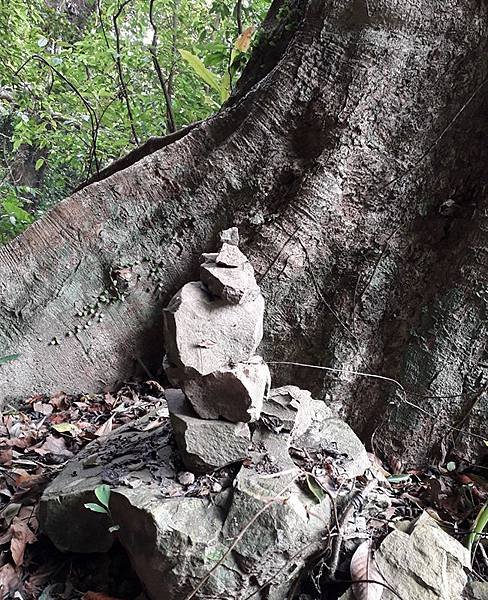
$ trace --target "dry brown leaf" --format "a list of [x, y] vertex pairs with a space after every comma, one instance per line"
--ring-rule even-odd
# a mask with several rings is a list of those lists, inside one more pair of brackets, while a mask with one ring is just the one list
[[66, 404], [65, 400], [67, 395], [63, 392], [58, 392], [49, 400], [50, 404], [57, 409], [59, 409], [66, 408]]
[[37, 538], [25, 521], [15, 517], [12, 522], [11, 528], [12, 536], [10, 544], [10, 548], [13, 560], [17, 567], [21, 566], [23, 562], [25, 549], [26, 545], [35, 542]]
[[34, 451], [42, 456], [49, 454], [59, 456], [72, 457], [73, 453], [67, 449], [65, 441], [62, 437], [57, 437], [51, 434], [47, 436], [46, 440], [42, 444], [42, 445], [36, 448], [33, 448]]
[[12, 463], [12, 448], [10, 447], [0, 451], [0, 464], [4, 466], [10, 466]]
[[240, 34], [235, 43], [235, 48], [241, 52], [245, 53], [249, 48], [253, 35], [255, 31], [255, 27], [253, 26], [248, 27]]
[[113, 428], [113, 417], [112, 415], [109, 419], [96, 430], [95, 435], [98, 437], [105, 435], [111, 432]]
[[0, 599], [5, 600], [13, 595], [13, 594], [18, 588], [20, 584], [19, 578], [15, 569], [11, 564], [7, 563], [0, 568]]
[[358, 583], [353, 583], [352, 587], [356, 600], [379, 600], [383, 594], [384, 586], [379, 583], [374, 583], [375, 581], [384, 583], [384, 579], [380, 574], [375, 564], [370, 548], [370, 541], [368, 540], [361, 544], [356, 550], [351, 560], [350, 570], [352, 581]]

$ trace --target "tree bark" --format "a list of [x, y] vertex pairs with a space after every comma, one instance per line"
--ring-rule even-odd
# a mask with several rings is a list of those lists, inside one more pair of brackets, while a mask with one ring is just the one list
[[[1, 367], [1, 395], [7, 400], [37, 392], [98, 390], [134, 376], [138, 368], [155, 375], [163, 357], [162, 309], [179, 286], [196, 275], [200, 252], [213, 249], [219, 229], [237, 224], [244, 240], [243, 248], [255, 267], [268, 304], [263, 349], [266, 360], [310, 363], [339, 369], [335, 372], [274, 365], [275, 383], [295, 383], [308, 388], [340, 410], [366, 442], [392, 459], [401, 459], [405, 465], [441, 459], [451, 448], [467, 459], [480, 453], [483, 446], [488, 360], [486, 344], [488, 101], [487, 86], [488, 12], [482, 0], [274, 0], [265, 23], [260, 43], [227, 107], [180, 138], [129, 167], [75, 193], [0, 252], [0, 354], [20, 352], [19, 359]], [[86, 304], [92, 305], [101, 293], [114, 298], [103, 317], [69, 338], [64, 334], [90, 319], [75, 316]], [[111, 281], [127, 280], [125, 267], [137, 261], [123, 302]], [[378, 374], [399, 383], [357, 374], [352, 372]]]

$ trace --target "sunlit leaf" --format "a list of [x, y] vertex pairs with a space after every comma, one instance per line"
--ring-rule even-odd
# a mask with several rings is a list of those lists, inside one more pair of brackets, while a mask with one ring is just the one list
[[179, 51], [183, 59], [191, 66], [194, 71], [198, 76], [215, 90], [220, 93], [220, 85], [217, 77], [213, 73], [208, 70], [200, 59], [196, 56], [189, 52], [185, 50], [180, 49]]
[[110, 495], [111, 491], [109, 486], [105, 484], [96, 487], [94, 491], [95, 495], [101, 504], [108, 508], [109, 504]]
[[108, 514], [108, 512], [104, 507], [99, 505], [95, 503], [85, 503], [84, 506], [91, 511], [95, 512], [100, 513]]

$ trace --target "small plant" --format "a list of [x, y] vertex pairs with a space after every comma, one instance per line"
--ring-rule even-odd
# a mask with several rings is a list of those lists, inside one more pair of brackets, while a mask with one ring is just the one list
[[117, 531], [120, 529], [119, 525], [114, 524], [112, 515], [109, 506], [111, 491], [108, 485], [103, 484], [96, 487], [94, 491], [96, 497], [99, 503], [84, 503], [84, 507], [91, 511], [108, 515], [109, 518], [112, 524], [109, 528], [109, 532], [112, 533]]
[[250, 26], [238, 37], [231, 51], [227, 70], [224, 75], [220, 78], [206, 67], [199, 57], [186, 50], [179, 50], [182, 57], [194, 71], [197, 76], [213, 89], [219, 93], [221, 102], [224, 103], [229, 97], [232, 90], [232, 79], [243, 65], [242, 57], [249, 49], [255, 30], [254, 26]]
[[480, 510], [473, 525], [473, 529], [469, 534], [467, 538], [466, 544], [468, 549], [471, 553], [471, 560], [473, 560], [476, 550], [478, 544], [481, 536], [484, 530], [488, 524], [488, 500]]

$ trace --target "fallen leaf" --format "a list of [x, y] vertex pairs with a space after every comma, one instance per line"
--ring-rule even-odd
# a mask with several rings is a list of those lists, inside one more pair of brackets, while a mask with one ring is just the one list
[[50, 404], [57, 409], [66, 408], [66, 404], [65, 400], [67, 395], [63, 392], [59, 392], [53, 396], [50, 400]]
[[0, 451], [0, 464], [4, 466], [10, 466], [12, 463], [12, 448], [10, 447]]
[[[383, 594], [384, 586], [380, 584], [385, 582], [377, 569], [370, 548], [370, 541], [368, 540], [360, 544], [356, 550], [351, 560], [350, 570], [351, 574], [351, 579], [355, 582], [352, 587], [356, 600], [379, 600]], [[373, 583], [376, 581], [382, 583]]]
[[33, 448], [33, 451], [43, 456], [49, 454], [57, 456], [72, 457], [73, 453], [67, 449], [65, 441], [62, 437], [57, 437], [53, 435], [49, 435], [46, 439], [42, 444], [42, 445], [36, 448]]
[[51, 404], [43, 403], [42, 401], [38, 401], [33, 403], [33, 410], [38, 413], [42, 414], [46, 416], [50, 416], [52, 414], [53, 410], [53, 406]]
[[99, 437], [105, 435], [111, 432], [113, 428], [113, 416], [112, 416], [94, 432], [97, 437]]
[[59, 433], [70, 433], [74, 435], [81, 433], [79, 429], [75, 424], [66, 422], [61, 422], [63, 423], [54, 424], [52, 425], [52, 429], [53, 429]]
[[12, 536], [10, 547], [11, 552], [14, 562], [17, 567], [21, 566], [23, 562], [25, 549], [26, 545], [35, 542], [37, 538], [25, 521], [23, 521], [17, 517], [15, 517], [12, 522], [11, 528]]
[[18, 587], [20, 583], [19, 578], [15, 569], [9, 562], [0, 568], [0, 597], [2, 600], [7, 598], [11, 596]]

